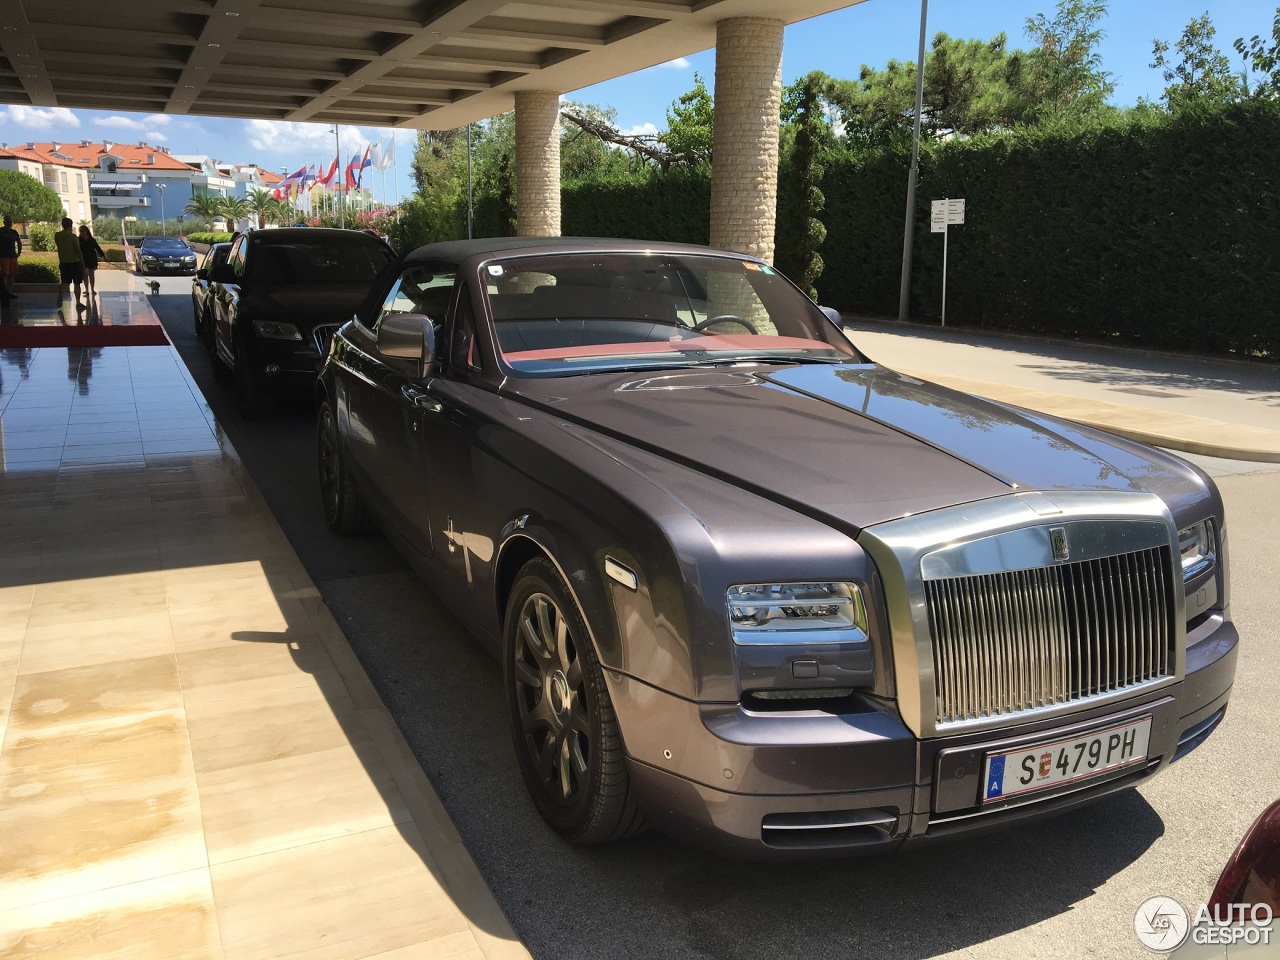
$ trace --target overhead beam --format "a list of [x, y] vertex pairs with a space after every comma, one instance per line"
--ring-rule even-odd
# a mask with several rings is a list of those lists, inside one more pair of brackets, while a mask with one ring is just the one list
[[[453, 36], [506, 5], [508, 0], [454, 0], [424, 25], [419, 32], [393, 45], [379, 57], [353, 71], [347, 78], [354, 85], [379, 78], [404, 62], [413, 60], [430, 48], [441, 43], [443, 37]], [[289, 120], [307, 120], [341, 100], [343, 83], [330, 90], [314, 98], [307, 104], [289, 114]]]
[[0, 48], [12, 66], [31, 104], [37, 106], [53, 107], [59, 105], [45, 65], [43, 56], [37, 44], [22, 0], [0, 0], [0, 22], [4, 28], [0, 30]]
[[208, 12], [204, 26], [185, 64], [180, 76], [174, 84], [166, 106], [166, 113], [187, 114], [210, 78], [212, 71], [217, 68], [231, 43], [235, 41], [259, 8], [261, 0], [216, 0]]

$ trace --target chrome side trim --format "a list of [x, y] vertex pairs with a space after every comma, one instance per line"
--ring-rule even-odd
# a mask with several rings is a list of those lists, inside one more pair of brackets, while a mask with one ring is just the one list
[[[1081, 530], [1079, 547], [1072, 542], [1071, 559], [1090, 553], [1099, 557], [1167, 545], [1171, 564], [1179, 559], [1177, 529], [1165, 503], [1154, 495], [1137, 492], [1093, 491], [1051, 491], [1046, 493], [1014, 494], [899, 519], [863, 529], [857, 541], [874, 559], [884, 587], [897, 682], [898, 705], [903, 721], [917, 737], [928, 738], [958, 731], [960, 724], [938, 724], [935, 668], [926, 581], [958, 574], [1005, 573], [1054, 564], [1049, 526]], [[1185, 597], [1181, 590], [1173, 591], [1174, 662], [1166, 677], [1141, 685], [1144, 692], [1182, 680], [1186, 664]], [[1086, 704], [1069, 701], [1020, 712], [965, 721], [965, 733], [1078, 712]], [[1133, 686], [1089, 698], [1088, 707], [1126, 699], [1139, 691]], [[1170, 571], [1174, 585], [1181, 582], [1181, 568]]]

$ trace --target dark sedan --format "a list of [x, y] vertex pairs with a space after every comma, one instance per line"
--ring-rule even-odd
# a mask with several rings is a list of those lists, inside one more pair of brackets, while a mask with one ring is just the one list
[[1224, 508], [1211, 480], [1179, 458], [1078, 425], [972, 398], [883, 368], [857, 352], [836, 322], [765, 262], [706, 248], [621, 241], [501, 239], [424, 246], [389, 269], [353, 319], [338, 330], [317, 384], [319, 467], [326, 520], [339, 533], [376, 523], [503, 665], [509, 720], [523, 777], [536, 807], [555, 828], [577, 843], [618, 840], [651, 824], [688, 840], [746, 857], [828, 856], [877, 851], [1060, 812], [1145, 781], [1205, 741], [1224, 715], [1236, 668], [1237, 634], [1229, 618]]
[[228, 242], [212, 244], [192, 281], [192, 296], [194, 324], [196, 333], [208, 349], [212, 352], [213, 338], [213, 319], [212, 304], [210, 299], [211, 289], [209, 275], [212, 269], [226, 264], [232, 244]]
[[196, 254], [180, 237], [144, 237], [137, 249], [135, 261], [136, 271], [139, 275], [158, 274], [185, 274], [194, 275], [196, 271]]
[[365, 231], [314, 228], [289, 228], [251, 231], [235, 239], [225, 264], [211, 268], [212, 361], [215, 378], [234, 381], [239, 412], [248, 419], [268, 413], [280, 390], [294, 389], [308, 395], [334, 329], [350, 318], [380, 272], [395, 259], [387, 243]]

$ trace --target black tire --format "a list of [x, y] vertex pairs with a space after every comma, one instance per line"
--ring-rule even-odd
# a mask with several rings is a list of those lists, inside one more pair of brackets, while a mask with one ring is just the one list
[[216, 337], [216, 333], [213, 333], [211, 341], [213, 345], [210, 355], [212, 372], [214, 380], [219, 383], [225, 384], [230, 382], [234, 375], [232, 369], [226, 364], [218, 353], [216, 347], [217, 342]]
[[347, 468], [343, 455], [336, 420], [329, 403], [321, 402], [317, 419], [317, 455], [322, 502], [326, 523], [335, 532], [342, 535], [351, 535], [368, 531], [372, 526], [355, 480]]
[[582, 617], [559, 571], [546, 558], [536, 558], [522, 568], [510, 595], [504, 627], [504, 675], [511, 728], [521, 772], [537, 809], [552, 827], [575, 844], [596, 844], [616, 841], [641, 832], [646, 826], [631, 789], [622, 738], [603, 675]]
[[237, 408], [241, 417], [246, 420], [257, 420], [269, 415], [273, 408], [273, 397], [269, 394], [268, 386], [253, 370], [248, 354], [242, 343], [237, 342], [235, 346], [235, 367], [233, 371]]
[[206, 306], [204, 307], [202, 320], [199, 326], [200, 338], [206, 348], [212, 356], [214, 349], [214, 319], [211, 310]]

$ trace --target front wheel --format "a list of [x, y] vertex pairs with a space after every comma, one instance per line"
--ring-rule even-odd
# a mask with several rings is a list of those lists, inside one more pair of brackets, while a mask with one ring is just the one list
[[319, 477], [325, 519], [328, 526], [337, 534], [348, 535], [368, 531], [370, 525], [359, 490], [342, 456], [340, 437], [335, 416], [328, 402], [324, 401], [320, 406], [317, 423], [317, 445]]
[[504, 676], [512, 731], [522, 775], [537, 809], [553, 828], [575, 843], [589, 844], [612, 842], [640, 832], [646, 826], [631, 790], [621, 734], [602, 673], [583, 620], [561, 575], [549, 561], [539, 557], [523, 566], [509, 599], [504, 629]]

